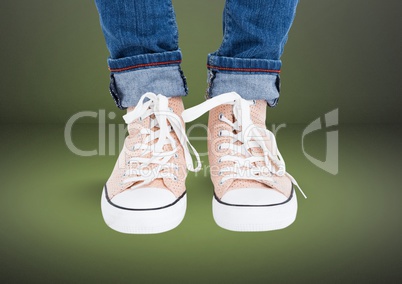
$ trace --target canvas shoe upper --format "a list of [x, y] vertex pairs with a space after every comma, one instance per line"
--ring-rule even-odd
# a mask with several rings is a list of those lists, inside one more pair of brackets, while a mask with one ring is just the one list
[[[286, 171], [285, 163], [277, 147], [276, 140], [272, 132], [268, 131], [265, 126], [266, 106], [266, 101], [248, 101], [241, 98], [237, 93], [231, 92], [214, 97], [195, 107], [186, 110], [183, 114], [183, 119], [187, 122], [193, 120], [209, 110], [208, 133], [208, 152], [210, 166], [211, 178], [214, 185], [214, 217], [218, 224], [230, 230], [245, 231], [256, 231], [276, 229], [295, 218], [297, 206], [293, 185], [299, 186], [294, 178]], [[265, 216], [261, 222], [260, 217], [254, 218], [253, 214], [263, 216], [265, 211], [273, 211], [275, 207], [282, 212], [285, 207], [290, 207], [289, 212], [274, 218], [278, 212], [267, 212], [272, 218]], [[276, 222], [283, 217], [290, 220], [282, 222]], [[249, 209], [247, 214], [245, 207]], [[296, 205], [289, 206], [291, 203]]]
[[[185, 182], [187, 170], [194, 171], [199, 170], [201, 166], [198, 154], [189, 142], [185, 132], [184, 124], [180, 115], [184, 109], [182, 101], [180, 97], [169, 98], [151, 93], [146, 93], [141, 98], [136, 107], [128, 109], [128, 113], [123, 117], [128, 126], [128, 135], [125, 140], [123, 148], [119, 156], [112, 173], [105, 186], [102, 200], [103, 204], [102, 210], [106, 223], [112, 228], [125, 233], [157, 233], [171, 229], [180, 223], [179, 219], [184, 217], [186, 194]], [[195, 168], [190, 154], [189, 147], [193, 150], [197, 158], [197, 167]], [[176, 207], [181, 207], [169, 215], [167, 210], [171, 211]], [[160, 211], [159, 218], [154, 216]]]

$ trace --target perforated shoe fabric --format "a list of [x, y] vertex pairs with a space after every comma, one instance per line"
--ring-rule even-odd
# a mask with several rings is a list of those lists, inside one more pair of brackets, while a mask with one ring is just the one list
[[[161, 106], [156, 107], [156, 112], [160, 112], [159, 119], [155, 115], [155, 111], [150, 109], [144, 110], [144, 115], [138, 117], [133, 121], [128, 124], [128, 135], [125, 140], [123, 148], [114, 167], [111, 175], [106, 184], [107, 188], [108, 198], [112, 200], [113, 197], [126, 190], [145, 187], [150, 188], [161, 188], [172, 192], [176, 197], [180, 197], [185, 191], [185, 181], [187, 174], [187, 168], [192, 166], [187, 164], [183, 147], [183, 141], [184, 137], [179, 138], [175, 128], [181, 128], [184, 132], [184, 123], [181, 117], [184, 107], [181, 97], [166, 98], [161, 95], [150, 94], [151, 98], [147, 97], [148, 103], [152, 98], [156, 100], [163, 99], [167, 104], [164, 109], [159, 109]], [[156, 145], [159, 141], [158, 135], [161, 135], [160, 123], [166, 123], [168, 127], [168, 131], [164, 134], [168, 136], [174, 141], [161, 142], [160, 145]], [[127, 110], [127, 115], [131, 114], [135, 109], [134, 107]], [[137, 180], [136, 177], [145, 178], [145, 180]], [[145, 97], [141, 102], [144, 103]], [[157, 119], [165, 121], [157, 121]], [[158, 150], [158, 146], [162, 146]]]
[[214, 187], [216, 197], [220, 199], [229, 191], [244, 188], [261, 188], [278, 192], [289, 198], [292, 191], [292, 183], [297, 184], [295, 180], [286, 172], [285, 163], [277, 147], [276, 140], [272, 132], [268, 131], [265, 124], [267, 103], [263, 100], [251, 101], [244, 100], [235, 92], [220, 95], [207, 101], [200, 105], [186, 110], [183, 116], [186, 122], [191, 120], [209, 110], [208, 129], [208, 153], [211, 177]]
[[295, 220], [297, 211], [297, 199], [292, 185], [298, 186], [297, 182], [286, 170], [285, 163], [277, 147], [276, 140], [272, 132], [267, 130], [265, 125], [266, 101], [249, 101], [242, 98], [236, 92], [230, 92], [211, 98], [199, 105], [184, 111], [182, 117], [186, 123], [209, 111], [208, 132], [208, 153], [211, 177], [214, 187], [214, 195], [212, 199], [212, 209], [215, 222], [224, 229], [235, 231], [265, 231], [282, 229], [288, 226]]
[[[215, 193], [218, 198], [222, 198], [225, 193], [231, 190], [242, 188], [264, 188], [268, 190], [276, 190], [278, 191], [287, 197], [289, 197], [292, 189], [292, 183], [288, 176], [272, 176], [274, 180], [271, 182], [246, 179], [230, 179], [223, 183], [221, 183], [222, 176], [221, 169], [227, 167], [236, 166], [234, 162], [230, 161], [221, 161], [222, 157], [231, 153], [231, 149], [221, 149], [219, 146], [223, 143], [230, 143], [231, 138], [219, 136], [222, 130], [233, 132], [233, 129], [227, 124], [220, 120], [220, 116], [233, 119], [233, 105], [224, 104], [210, 110], [208, 124], [208, 135], [209, 162], [211, 169], [211, 178], [215, 189]], [[252, 121], [256, 127], [265, 129], [266, 106], [267, 106], [266, 102], [262, 100], [257, 100], [254, 105], [250, 105], [250, 113]], [[262, 151], [255, 148], [252, 154], [262, 156]], [[272, 148], [268, 140], [266, 141], [267, 147]], [[261, 136], [260, 138], [264, 139], [268, 137]], [[238, 141], [236, 145], [241, 144]]]
[[[102, 215], [107, 225], [118, 232], [133, 234], [148, 234], [161, 233], [172, 229], [179, 225], [185, 214], [187, 201], [185, 183], [187, 170], [198, 171], [201, 167], [199, 156], [187, 138], [184, 123], [181, 117], [184, 107], [180, 97], [174, 97], [170, 98], [152, 93], [146, 93], [141, 98], [135, 108], [129, 108], [124, 118], [128, 126], [128, 134], [111, 175], [104, 187], [101, 200]], [[189, 149], [190, 145], [197, 159], [197, 167], [194, 168]]]

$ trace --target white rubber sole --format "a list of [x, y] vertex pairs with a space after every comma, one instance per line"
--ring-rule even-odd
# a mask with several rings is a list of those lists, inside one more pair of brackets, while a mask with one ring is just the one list
[[265, 206], [247, 206], [231, 205], [220, 202], [214, 196], [212, 204], [213, 210], [213, 216], [217, 225], [223, 228], [231, 231], [246, 232], [250, 232], [269, 231], [282, 229], [290, 225], [295, 221], [297, 213], [297, 199], [294, 190], [292, 196], [285, 202], [280, 204]]
[[105, 187], [102, 192], [101, 203], [101, 208], [103, 217], [106, 224], [112, 229], [122, 233], [133, 234], [153, 234], [162, 233], [173, 229], [181, 223], [185, 216], [187, 199], [185, 194], [177, 201], [170, 205], [164, 207], [152, 209], [134, 209], [122, 208], [112, 204], [106, 197]]

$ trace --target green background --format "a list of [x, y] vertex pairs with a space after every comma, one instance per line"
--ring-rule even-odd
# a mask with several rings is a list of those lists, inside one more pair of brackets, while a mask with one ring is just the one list
[[[190, 173], [187, 180], [188, 194], [188, 210], [183, 223], [175, 230], [159, 235], [123, 235], [110, 230], [103, 222], [100, 210], [100, 196], [103, 185], [113, 167], [116, 157], [108, 152], [104, 156], [82, 157], [73, 154], [66, 146], [63, 134], [65, 123], [75, 112], [103, 110], [117, 113], [116, 119], [106, 121], [112, 125], [122, 123], [121, 111], [116, 110], [108, 92], [107, 52], [93, 1], [5, 0], [0, 2], [1, 44], [0, 163], [2, 186], [0, 202], [0, 277], [3, 283], [125, 283], [165, 282], [192, 283], [250, 283], [292, 282], [299, 283], [400, 282], [402, 278], [401, 174], [401, 71], [400, 3], [396, 1], [339, 1], [319, 0], [301, 1], [283, 58], [281, 99], [277, 108], [268, 110], [268, 125], [286, 123], [287, 127], [278, 132], [277, 139], [289, 171], [295, 176], [308, 196], [306, 201], [299, 196], [299, 211], [296, 223], [284, 230], [262, 233], [236, 233], [223, 230], [214, 224], [211, 211], [212, 185], [207, 175]], [[224, 1], [175, 0], [175, 6], [184, 60], [183, 69], [188, 79], [191, 94], [183, 100], [187, 108], [203, 101], [206, 87], [206, 54], [218, 48], [221, 37], [221, 15]], [[313, 165], [303, 154], [301, 146], [302, 131], [311, 121], [338, 107], [339, 115], [339, 173], [333, 176]], [[98, 148], [98, 120], [88, 119], [73, 127], [73, 141], [79, 148], [89, 150]], [[318, 131], [305, 141], [308, 153], [323, 160], [325, 155], [325, 131]], [[205, 142], [195, 140], [194, 145], [201, 153], [206, 150]], [[206, 123], [206, 115], [195, 122]]]

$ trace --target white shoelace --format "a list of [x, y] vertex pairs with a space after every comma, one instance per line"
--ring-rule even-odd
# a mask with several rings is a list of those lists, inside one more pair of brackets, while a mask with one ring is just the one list
[[[222, 184], [230, 179], [242, 179], [273, 182], [272, 175], [289, 177], [291, 181], [300, 191], [305, 198], [307, 198], [295, 179], [286, 171], [285, 163], [277, 147], [276, 140], [274, 134], [266, 129], [258, 128], [253, 124], [250, 114], [250, 106], [255, 102], [242, 99], [236, 92], [230, 92], [212, 98], [199, 105], [188, 109], [183, 112], [182, 116], [185, 122], [189, 122], [194, 120], [215, 107], [225, 104], [233, 105], [233, 114], [236, 122], [229, 121], [222, 113], [219, 117], [220, 121], [224, 122], [230, 126], [234, 131], [223, 130], [219, 132], [219, 136], [232, 138], [230, 143], [223, 143], [219, 145], [219, 149], [225, 150], [230, 149], [231, 154], [221, 157], [220, 162], [228, 161], [233, 162], [233, 166], [229, 167], [225, 167], [220, 170], [219, 174], [223, 176], [220, 182]], [[262, 156], [256, 156], [252, 154], [253, 148], [258, 148], [262, 149]], [[272, 149], [273, 153], [269, 150], [263, 137], [268, 137], [272, 145]], [[257, 164], [263, 164], [263, 166], [257, 166]], [[240, 145], [234, 144], [239, 141]]]
[[[175, 170], [179, 170], [177, 165], [167, 162], [173, 157], [177, 157], [177, 147], [175, 139], [172, 137], [171, 132], [175, 133], [184, 151], [184, 156], [186, 164], [186, 168], [190, 171], [195, 172], [201, 170], [201, 164], [199, 155], [195, 148], [190, 144], [183, 126], [180, 117], [169, 108], [169, 99], [161, 94], [157, 95], [153, 93], [146, 93], [140, 99], [134, 110], [123, 116], [126, 123], [131, 124], [137, 119], [141, 121], [149, 117], [150, 119], [150, 128], [141, 128], [139, 135], [147, 135], [141, 142], [134, 145], [133, 149], [128, 149], [131, 151], [141, 151], [141, 155], [131, 158], [128, 162], [136, 165], [136, 167], [126, 170], [124, 174], [127, 178], [123, 180], [123, 184], [132, 183], [138, 183], [131, 188], [136, 188], [148, 184], [158, 178], [169, 178], [177, 181], [177, 176], [169, 171], [163, 171], [172, 167]], [[189, 145], [197, 159], [197, 166], [195, 169], [188, 146]], [[172, 151], [167, 151], [163, 150], [165, 145], [171, 145]], [[149, 144], [157, 138], [157, 143]], [[153, 132], [154, 127], [159, 130]], [[152, 157], [147, 157], [150, 152]], [[150, 167], [151, 164], [157, 166]]]

